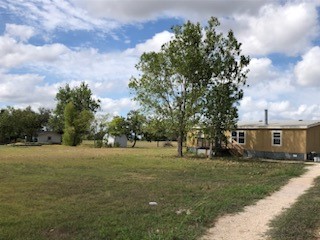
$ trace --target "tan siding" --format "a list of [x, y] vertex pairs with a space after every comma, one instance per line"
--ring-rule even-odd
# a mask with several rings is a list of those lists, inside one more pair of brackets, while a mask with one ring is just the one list
[[314, 126], [316, 127], [309, 128], [307, 132], [307, 138], [308, 142], [307, 147], [307, 152], [312, 152], [312, 151], [316, 152], [320, 152], [320, 126]]
[[271, 152], [277, 152], [300, 153], [306, 153], [306, 130], [302, 129], [285, 129], [281, 130], [282, 134], [282, 146], [272, 146], [272, 129], [257, 129], [247, 130], [243, 129], [246, 133], [246, 144], [242, 146], [248, 150], [262, 151]]
[[282, 130], [283, 134], [282, 141], [283, 139], [283, 144], [282, 149], [284, 149], [280, 151], [286, 152], [293, 153], [306, 153], [307, 151], [307, 130], [305, 129], [289, 129], [291, 130], [284, 129], [286, 130]]

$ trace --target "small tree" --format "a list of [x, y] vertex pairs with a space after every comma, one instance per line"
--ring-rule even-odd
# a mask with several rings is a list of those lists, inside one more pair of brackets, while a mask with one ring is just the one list
[[139, 136], [143, 135], [143, 127], [146, 121], [146, 117], [136, 110], [132, 110], [127, 114], [127, 118], [126, 120], [129, 132], [130, 132], [129, 137], [129, 138], [133, 140], [132, 148], [133, 147], [135, 147], [136, 143], [137, 139], [138, 141], [138, 136]]
[[232, 31], [230, 30], [226, 38], [221, 34], [217, 34], [214, 29], [220, 24], [216, 19], [212, 19], [206, 29], [206, 52], [208, 52], [208, 62], [212, 71], [211, 72], [211, 76], [206, 83], [207, 89], [202, 96], [203, 104], [201, 111], [203, 125], [206, 135], [210, 142], [210, 153], [214, 147], [216, 152], [221, 151], [221, 143], [227, 140], [225, 135], [227, 131], [235, 129], [238, 116], [238, 110], [237, 106], [239, 101], [243, 96], [242, 86], [245, 86], [248, 71], [247, 66], [250, 60], [248, 56], [241, 55], [241, 45], [236, 39]]
[[168, 140], [169, 137], [170, 139], [170, 130], [169, 132], [170, 126], [169, 128], [170, 124], [166, 120], [153, 117], [154, 118], [149, 118], [146, 122], [146, 124], [143, 131], [144, 132], [144, 136], [147, 141], [157, 141], [157, 147], [159, 147], [159, 141]]
[[85, 133], [87, 133], [90, 127], [90, 123], [93, 118], [93, 117], [92, 113], [87, 110], [79, 111], [77, 110], [72, 102], [69, 102], [66, 106], [65, 108], [64, 115], [65, 124], [63, 138], [63, 144], [69, 146], [75, 146], [79, 145], [82, 141], [82, 138]]
[[96, 115], [91, 125], [90, 131], [91, 139], [95, 140], [94, 141], [94, 145], [98, 147], [102, 147], [102, 144], [103, 138], [107, 132], [109, 117], [110, 119], [110, 114], [107, 114], [103, 115]]
[[116, 116], [109, 122], [108, 126], [108, 130], [107, 131], [109, 135], [114, 136], [119, 136], [124, 135], [128, 136], [129, 134], [128, 125], [126, 120], [124, 117]]

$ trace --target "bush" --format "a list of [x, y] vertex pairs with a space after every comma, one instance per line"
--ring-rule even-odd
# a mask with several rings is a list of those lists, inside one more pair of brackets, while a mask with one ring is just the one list
[[96, 140], [95, 143], [94, 147], [97, 148], [102, 148], [103, 144], [102, 140]]

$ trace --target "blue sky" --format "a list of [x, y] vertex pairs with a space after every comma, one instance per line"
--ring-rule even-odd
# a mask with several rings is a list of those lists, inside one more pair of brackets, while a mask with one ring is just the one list
[[183, 23], [188, 20], [205, 24], [211, 15], [218, 17], [221, 23], [219, 31], [226, 33], [231, 28], [242, 45], [243, 53], [251, 57], [248, 79], [249, 88], [245, 88], [245, 95], [239, 106], [240, 120], [263, 120], [264, 109], [268, 107], [270, 119], [320, 119], [320, 34], [319, 13], [320, 1], [293, 1], [211, 0], [71, 0], [0, 0], [0, 108], [8, 106], [21, 107], [32, 106], [35, 110], [39, 107], [55, 108], [54, 98], [58, 88], [68, 83], [73, 87], [84, 81], [88, 83], [95, 97], [102, 100], [102, 112], [124, 115], [130, 110], [138, 107], [137, 103], [131, 100], [127, 84], [131, 76], [137, 75], [135, 65], [144, 51], [158, 51], [163, 43], [169, 41], [172, 36], [171, 26]]

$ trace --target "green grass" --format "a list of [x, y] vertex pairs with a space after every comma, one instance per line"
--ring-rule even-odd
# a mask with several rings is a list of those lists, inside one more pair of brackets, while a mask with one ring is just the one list
[[272, 222], [271, 224], [272, 230], [270, 231], [270, 235], [273, 239], [278, 240], [315, 240], [320, 238], [320, 177], [315, 182], [315, 186], [310, 189], [306, 194], [301, 196], [295, 204]]
[[[155, 143], [138, 143], [138, 148], [119, 149], [115, 148], [91, 148], [86, 145], [78, 147], [52, 146], [30, 147], [0, 147], [0, 239], [6, 240], [66, 239], [177, 239], [196, 239], [222, 214], [235, 212], [278, 189], [287, 182], [289, 178], [300, 175], [304, 170], [302, 164], [269, 163], [256, 161], [218, 160], [199, 159], [188, 156], [183, 159], [176, 158], [176, 148], [157, 148]], [[150, 201], [158, 202], [158, 206], [149, 206]]]

